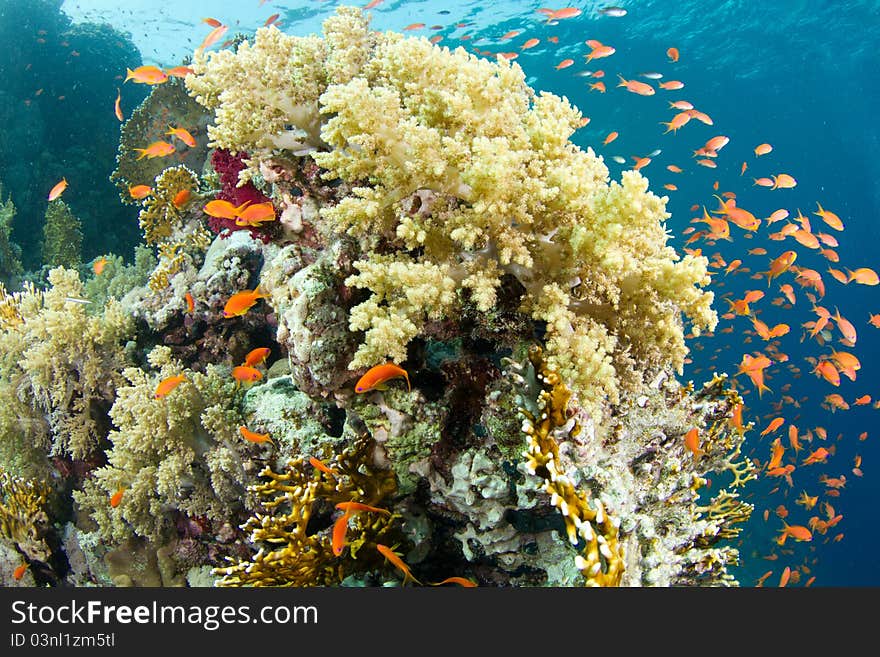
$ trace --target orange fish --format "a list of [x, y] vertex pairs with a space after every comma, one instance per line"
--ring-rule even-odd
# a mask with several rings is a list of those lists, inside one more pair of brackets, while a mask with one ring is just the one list
[[796, 525], [789, 525], [783, 521], [784, 528], [781, 530], [781, 534], [777, 541], [778, 545], [784, 545], [786, 538], [790, 536], [799, 542], [812, 540], [812, 534], [807, 527]]
[[427, 25], [424, 23], [413, 23], [403, 28], [401, 28], [405, 31], [420, 29], [424, 28]]
[[53, 186], [48, 195], [48, 201], [52, 201], [60, 197], [63, 192], [67, 188], [68, 184], [65, 178], [61, 178], [63, 179]]
[[170, 68], [165, 70], [166, 74], [171, 77], [186, 77], [186, 75], [194, 73], [193, 69], [187, 66], [180, 65], [176, 67]]
[[194, 147], [198, 144], [195, 139], [189, 131], [183, 128], [176, 128], [172, 126], [169, 126], [169, 130], [164, 134], [170, 135], [179, 139], [189, 147]]
[[252, 383], [263, 378], [263, 374], [256, 368], [242, 365], [243, 366], [237, 366], [232, 369], [232, 376], [238, 383], [245, 382]]
[[538, 9], [538, 11], [547, 15], [547, 21], [559, 20], [562, 19], [575, 17], [581, 14], [581, 10], [574, 7], [568, 7], [558, 10], [543, 9]]
[[276, 13], [271, 15], [271, 16], [267, 18], [263, 25], [263, 27], [267, 27], [274, 23], [280, 16], [280, 13]]
[[596, 90], [602, 93], [606, 93], [605, 82], [599, 81], [594, 83], [589, 84], [589, 88], [592, 90]]
[[154, 394], [154, 398], [159, 399], [163, 398], [176, 388], [179, 384], [186, 380], [186, 377], [184, 373], [177, 374], [179, 375], [169, 377], [160, 382], [157, 387]]
[[15, 568], [13, 572], [13, 576], [16, 581], [21, 580], [30, 564], [24, 563]]
[[129, 187], [129, 193], [132, 199], [141, 199], [152, 194], [152, 188], [146, 185], [137, 185]]
[[477, 587], [477, 583], [470, 579], [462, 577], [454, 576], [453, 577], [449, 577], [439, 582], [429, 582], [427, 583], [433, 586], [438, 586], [446, 584], [455, 584], [459, 585], [463, 587]]
[[833, 385], [838, 387], [840, 384], [840, 377], [837, 368], [829, 360], [821, 360], [811, 372], [820, 376]]
[[789, 250], [784, 252], [778, 257], [771, 261], [769, 270], [765, 272], [761, 272], [762, 275], [766, 275], [768, 280], [768, 288], [772, 280], [787, 271], [796, 260], [797, 258], [797, 254], [794, 250]]
[[117, 89], [117, 97], [115, 101], [114, 111], [117, 118], [120, 122], [124, 120], [124, 116], [122, 112], [120, 104], [121, 100], [121, 93], [119, 89]]
[[95, 260], [92, 265], [92, 268], [95, 275], [100, 275], [103, 271], [109, 261], [105, 256], [101, 256], [101, 257]]
[[223, 316], [227, 318], [244, 315], [250, 308], [254, 306], [259, 299], [263, 298], [267, 298], [268, 295], [260, 291], [259, 287], [253, 290], [243, 290], [232, 295], [227, 301], [224, 307]]
[[830, 454], [828, 450], [823, 447], [819, 447], [819, 448], [809, 454], [807, 458], [801, 463], [804, 465], [809, 465], [821, 462], [825, 462]]
[[786, 566], [780, 578], [779, 587], [781, 588], [785, 587], [788, 583], [790, 579], [791, 575], [791, 570], [789, 566]]
[[691, 117], [687, 112], [683, 111], [675, 115], [670, 122], [659, 122], [667, 127], [665, 134], [671, 131], [674, 133], [690, 121]]
[[314, 457], [309, 457], [309, 461], [312, 466], [318, 470], [327, 474], [334, 476], [338, 476], [339, 473], [328, 466], [320, 460]]
[[345, 546], [345, 536], [347, 531], [349, 518], [351, 514], [345, 513], [336, 520], [333, 526], [331, 544], [334, 555], [338, 557], [342, 554]]
[[407, 371], [392, 363], [386, 363], [371, 367], [356, 383], [355, 388], [355, 393], [363, 393], [374, 389], [383, 390], [387, 388], [386, 383], [391, 380], [398, 378], [405, 378], [407, 383], [408, 390], [411, 390], [410, 383]]
[[844, 226], [837, 214], [826, 210], [817, 201], [818, 210], [812, 214], [814, 214], [821, 217], [825, 223], [836, 230], [840, 231], [844, 230]]
[[756, 156], [761, 156], [770, 153], [772, 150], [772, 146], [767, 143], [762, 143], [755, 147], [754, 151]]
[[252, 202], [246, 201], [241, 205], [236, 207], [229, 202], [224, 200], [212, 200], [205, 205], [203, 211], [210, 216], [218, 218], [232, 219], [236, 219], [240, 213]]
[[140, 66], [133, 70], [126, 68], [127, 75], [124, 81], [132, 80], [137, 83], [153, 85], [163, 83], [167, 81], [168, 75], [161, 69], [155, 66]]
[[109, 503], [112, 508], [118, 507], [122, 500], [125, 489], [124, 487], [120, 487], [111, 497]]
[[137, 148], [133, 149], [141, 154], [136, 158], [139, 160], [145, 157], [152, 159], [158, 157], [162, 157], [170, 155], [176, 152], [175, 146], [165, 141], [159, 141], [153, 142], [143, 149]]
[[388, 510], [353, 501], [343, 502], [337, 503], [335, 508], [345, 511], [346, 513], [363, 512], [372, 512], [385, 514], [389, 516], [393, 514]]
[[655, 94], [655, 90], [651, 85], [635, 80], [627, 80], [618, 74], [621, 81], [617, 86], [620, 87], [624, 87], [630, 92], [646, 96]]
[[236, 225], [242, 226], [246, 225], [253, 226], [259, 226], [262, 222], [274, 221], [276, 218], [274, 205], [270, 202], [264, 202], [259, 204], [251, 205], [239, 213], [235, 221]]
[[245, 366], [254, 367], [265, 362], [271, 352], [271, 349], [267, 347], [262, 347], [260, 348], [256, 348], [250, 351], [246, 356], [244, 363]]
[[692, 452], [695, 461], [696, 461], [707, 453], [700, 448], [699, 432], [697, 428], [695, 427], [689, 430], [685, 435], [684, 439], [686, 448]]
[[768, 425], [760, 434], [762, 436], [766, 435], [769, 433], [771, 433], [783, 425], [785, 421], [783, 417], [777, 417], [771, 421]]
[[387, 546], [377, 543], [376, 546], [377, 550], [389, 561], [401, 571], [404, 575], [402, 586], [405, 586], [407, 581], [410, 580], [418, 584], [422, 583], [413, 577], [409, 568], [393, 550]]
[[522, 44], [521, 49], [529, 49], [536, 46], [540, 43], [540, 40], [536, 38], [530, 38]]
[[872, 286], [878, 285], [880, 282], [880, 278], [876, 272], [872, 269], [863, 267], [852, 270], [847, 269], [849, 282], [854, 282], [865, 285]]
[[597, 40], [587, 40], [585, 43], [591, 47], [591, 52], [585, 56], [587, 63], [595, 59], [604, 58], [612, 55], [617, 51], [614, 47], [604, 44]]
[[676, 63], [679, 59], [679, 51], [676, 47], [671, 47], [667, 49], [666, 53], [669, 58], [671, 62]]
[[243, 425], [239, 427], [239, 431], [243, 438], [248, 441], [253, 443], [260, 444], [267, 442], [274, 444], [270, 437], [270, 433], [258, 433], [250, 430]]
[[195, 306], [194, 298], [191, 293], [188, 291], [184, 294], [187, 307], [187, 311], [190, 313], [194, 312]]
[[218, 20], [214, 18], [208, 17], [202, 19], [202, 23], [203, 22], [214, 28], [220, 27], [223, 24]]
[[558, 70], [566, 68], [574, 64], [574, 59], [568, 58], [559, 62], [554, 68]]
[[228, 29], [228, 26], [222, 24], [215, 27], [205, 38], [196, 50], [198, 51], [205, 50], [221, 39]]
[[610, 143], [615, 140], [618, 136], [618, 132], [614, 131], [611, 131], [605, 138], [602, 145], [606, 145]]
[[676, 80], [671, 80], [667, 81], [659, 82], [659, 87], [665, 90], [676, 90], [684, 88], [684, 84], [680, 81]]

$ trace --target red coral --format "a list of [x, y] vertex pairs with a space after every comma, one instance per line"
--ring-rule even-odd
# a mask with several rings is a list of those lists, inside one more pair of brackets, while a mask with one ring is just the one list
[[[212, 153], [211, 162], [213, 168], [220, 178], [221, 188], [216, 197], [219, 200], [225, 200], [237, 206], [249, 201], [254, 204], [272, 201], [250, 182], [238, 187], [239, 174], [246, 166], [243, 161], [249, 156], [244, 151], [234, 155], [227, 150], [218, 148]], [[208, 224], [211, 230], [218, 234], [230, 234], [223, 231], [250, 230], [252, 237], [268, 242], [278, 233], [277, 222], [254, 228], [236, 225], [235, 220], [215, 217], [208, 217]]]

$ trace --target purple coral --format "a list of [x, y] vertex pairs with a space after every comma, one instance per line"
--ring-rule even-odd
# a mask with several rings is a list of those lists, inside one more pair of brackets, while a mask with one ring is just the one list
[[[225, 200], [237, 206], [249, 201], [252, 205], [272, 201], [264, 194], [250, 181], [241, 186], [237, 186], [240, 172], [247, 167], [243, 160], [249, 156], [244, 151], [234, 155], [229, 150], [217, 148], [211, 155], [211, 165], [220, 178], [221, 188], [216, 197], [219, 200]], [[277, 221], [258, 227], [238, 226], [233, 219], [214, 217], [208, 217], [208, 224], [211, 230], [217, 234], [228, 235], [230, 231], [243, 230], [250, 230], [251, 236], [269, 242], [278, 232]]]

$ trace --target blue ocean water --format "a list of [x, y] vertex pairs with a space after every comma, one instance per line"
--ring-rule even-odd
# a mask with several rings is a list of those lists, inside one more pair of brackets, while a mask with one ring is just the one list
[[[727, 0], [642, 0], [616, 3], [626, 14], [613, 17], [602, 2], [570, 2], [580, 15], [549, 21], [541, 2], [425, 2], [384, 0], [371, 9], [374, 29], [401, 29], [424, 22], [406, 33], [437, 39], [440, 46], [475, 48], [487, 54], [513, 53], [532, 87], [565, 96], [591, 120], [574, 136], [577, 144], [603, 155], [614, 179], [638, 159], [660, 150], [642, 170], [656, 193], [668, 196], [670, 242], [679, 249], [700, 248], [707, 257], [716, 252], [728, 263], [738, 258], [754, 275], [785, 247], [798, 250], [797, 265], [821, 272], [827, 291], [816, 303], [850, 320], [859, 331], [854, 352], [863, 364], [854, 382], [844, 377], [837, 388], [813, 374], [808, 360], [841, 348], [839, 329], [832, 323], [830, 344], [819, 345], [801, 325], [816, 318], [804, 288], [794, 283], [797, 301], [792, 308], [771, 304], [781, 281], [753, 280], [748, 273], [718, 271], [713, 282], [719, 315], [727, 310], [723, 295], [741, 299], [747, 290], [763, 290], [767, 296], [755, 305], [766, 324], [789, 323], [791, 330], [777, 345], [789, 358], [767, 369], [768, 391], [759, 398], [745, 375], [736, 378], [746, 401], [745, 420], [755, 422], [745, 453], [766, 464], [775, 435], [783, 438], [790, 423], [813, 436], [794, 461], [790, 447], [785, 462], [797, 463], [791, 482], [762, 475], [746, 496], [757, 507], [738, 541], [743, 563], [735, 573], [744, 585], [753, 585], [768, 570], [773, 585], [786, 565], [800, 570], [800, 586], [813, 574], [816, 586], [880, 585], [875, 505], [880, 498], [878, 423], [880, 330], [868, 324], [869, 313], [880, 312], [880, 287], [837, 283], [826, 270], [877, 266], [880, 172], [876, 108], [880, 103], [880, 3], [873, 1], [838, 3], [810, 0], [769, 3]], [[133, 108], [145, 93], [118, 78], [137, 64], [179, 65], [211, 29], [201, 21], [210, 15], [248, 34], [277, 12], [280, 29], [298, 35], [319, 32], [320, 22], [342, 2], [191, 1], [170, 7], [158, 0], [33, 2], [31, 13], [14, 13], [27, 3], [4, 0], [3, 25], [37, 40], [42, 18], [62, 12], [76, 25], [108, 25], [125, 38], [106, 44], [101, 58], [78, 70], [75, 43], [59, 46], [48, 59], [15, 38], [7, 55], [0, 55], [0, 73], [31, 62], [30, 75], [15, 75], [2, 94], [31, 99], [27, 107], [40, 107], [41, 121], [24, 109], [8, 117], [0, 150], [0, 175], [23, 215], [13, 235], [26, 251], [35, 248], [36, 205], [62, 174], [92, 185], [92, 194], [71, 203], [86, 225], [85, 259], [139, 240], [135, 210], [119, 206], [107, 177], [113, 168], [118, 125], [111, 112], [117, 89], [122, 88], [123, 107]], [[768, 239], [785, 221], [749, 234], [731, 225], [732, 243], [686, 242], [692, 218], [719, 207], [715, 194], [735, 192], [737, 204], [763, 219], [779, 208], [807, 216], [815, 229], [838, 237], [838, 264], [815, 250]], [[753, 333], [749, 318], [722, 319], [715, 336], [692, 341], [692, 360], [682, 376], [699, 384], [715, 370], [735, 374], [744, 353], [759, 353], [766, 344]], [[806, 543], [775, 544], [785, 511], [787, 523], [806, 525], [812, 515], [826, 520], [841, 513], [840, 523]], [[713, 126], [692, 120], [675, 133], [663, 131], [675, 112], [668, 103], [685, 99], [712, 118]], [[695, 150], [719, 134], [730, 138], [710, 168], [696, 164]], [[798, 180], [795, 188], [771, 190], [754, 184], [754, 178], [789, 173]], [[827, 227], [814, 213], [818, 203], [837, 214], [847, 227], [841, 233]], [[620, 76], [651, 84], [657, 92], [643, 97], [617, 86]], [[615, 47], [614, 55], [586, 63], [590, 39]], [[818, 446], [835, 447], [826, 464], [803, 466], [803, 458]], [[761, 438], [757, 433], [775, 416], [787, 420], [780, 432]], [[840, 393], [851, 408], [833, 411], [822, 401], [832, 393]], [[811, 512], [794, 503], [803, 490], [821, 500]], [[22, 144], [40, 144], [41, 161], [22, 157]], [[819, 477], [846, 478], [844, 487], [834, 490]], [[659, 90], [660, 81], [682, 80], [681, 90]], [[752, 149], [766, 141], [773, 151], [758, 158]], [[871, 394], [871, 404], [855, 406], [854, 399]], [[587, 85], [601, 80], [607, 86], [603, 94]], [[666, 55], [670, 46], [681, 52], [676, 63]], [[855, 458], [861, 457], [863, 477], [853, 472]], [[89, 234], [87, 226], [119, 226]], [[530, 37], [541, 40], [534, 48], [521, 48]], [[620, 135], [606, 146], [602, 142], [612, 130]], [[667, 165], [681, 166], [682, 173], [669, 172]], [[827, 430], [824, 442], [815, 427]], [[767, 254], [748, 254], [759, 247]]]

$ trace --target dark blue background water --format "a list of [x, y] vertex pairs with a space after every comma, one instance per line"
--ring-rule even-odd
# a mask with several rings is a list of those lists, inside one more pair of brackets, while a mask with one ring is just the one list
[[[606, 3], [570, 3], [583, 10], [580, 16], [548, 24], [537, 2], [408, 2], [387, 0], [372, 11], [375, 29], [397, 29], [422, 21], [427, 26], [409, 34], [444, 37], [439, 45], [496, 52], [515, 52], [533, 87], [566, 96], [591, 119], [574, 140], [603, 154], [615, 179], [624, 167], [610, 159], [613, 154], [631, 159], [662, 149], [642, 171], [657, 194], [667, 194], [673, 244], [682, 249], [693, 203], [716, 209], [713, 193], [735, 191], [738, 205], [763, 218], [779, 207], [810, 216], [815, 231], [833, 232], [840, 241], [838, 268], [879, 267], [877, 226], [880, 216], [877, 109], [880, 104], [880, 5], [876, 2], [789, 1], [778, 3], [706, 0], [620, 2], [627, 16], [612, 18], [596, 11]], [[775, 585], [784, 566], [807, 565], [819, 586], [880, 585], [876, 504], [880, 498], [878, 410], [869, 406], [831, 413], [820, 406], [825, 395], [838, 391], [850, 402], [864, 393], [880, 399], [879, 330], [867, 324], [868, 312], [880, 312], [880, 287], [838, 284], [825, 273], [828, 263], [821, 255], [791, 242], [768, 242], [766, 226], [750, 241], [732, 225], [733, 243], [715, 246], [693, 243], [707, 255], [719, 250], [727, 261], [739, 257], [752, 272], [766, 270], [769, 258], [790, 247], [799, 251], [797, 264], [823, 272], [828, 294], [819, 302], [833, 312], [836, 307], [857, 326], [859, 337], [854, 350], [863, 363], [855, 383], [844, 378], [839, 390], [814, 376], [804, 358], [830, 352], [804, 336], [800, 324], [815, 318], [799, 285], [796, 308], [787, 310], [770, 305], [780, 282], [794, 283], [792, 274], [782, 276], [755, 307], [766, 323], [787, 322], [793, 329], [779, 344], [791, 362], [768, 370], [769, 392], [759, 400], [745, 377], [738, 378], [747, 403], [746, 420], [756, 422], [745, 451], [763, 463], [769, 458], [771, 437], [757, 436], [772, 416], [781, 415], [804, 431], [822, 425], [838, 450], [826, 465], [798, 466], [790, 492], [784, 482], [763, 477], [748, 490], [756, 509], [740, 540], [743, 564], [736, 574], [749, 586], [766, 570], [775, 571], [766, 583]], [[22, 211], [15, 236], [33, 247], [45, 192], [67, 170], [94, 180], [92, 199], [69, 202], [90, 222], [87, 259], [108, 250], [98, 229], [102, 220], [117, 226], [136, 220], [132, 210], [116, 206], [107, 177], [116, 163], [91, 135], [119, 131], [111, 108], [120, 81], [112, 77], [141, 62], [169, 66], [179, 64], [211, 29], [199, 21], [209, 14], [248, 33], [277, 11], [281, 28], [292, 34], [316, 33], [337, 2], [194, 2], [172, 9], [159, 2], [65, 2], [63, 10], [78, 21], [104, 22], [118, 39], [97, 40], [87, 67], [67, 56], [27, 77], [12, 64], [48, 61], [33, 42], [45, 19], [14, 11], [24, 5], [57, 15], [61, 2], [6, 0], [0, 1], [0, 28], [17, 36], [5, 67], [7, 74], [5, 139], [0, 142], [0, 175]], [[749, 320], [739, 317], [718, 327], [733, 326], [735, 332], [698, 341], [685, 377], [701, 383], [714, 368], [734, 374], [743, 354], [763, 348], [760, 338], [746, 344]], [[772, 540], [782, 525], [772, 510], [785, 503], [791, 524], [805, 524], [809, 514], [793, 502], [803, 489], [829, 502], [845, 517], [837, 527], [807, 543], [786, 545], [792, 553], [782, 553]], [[685, 82], [685, 89], [643, 97], [616, 87], [618, 74], [658, 85], [637, 75], [648, 70]], [[684, 98], [714, 119], [713, 127], [693, 120], [674, 135], [659, 124], [674, 116], [667, 103]], [[693, 151], [717, 134], [730, 137], [713, 170], [695, 165]], [[717, 276], [717, 295], [768, 287], [743, 275]], [[782, 172], [796, 176], [797, 188], [773, 191], [752, 185], [753, 178]], [[39, 121], [18, 106], [38, 88], [51, 86], [54, 105], [41, 95]], [[847, 226], [842, 234], [829, 229], [813, 214], [818, 202], [837, 213]], [[588, 38], [615, 46], [615, 55], [584, 65]], [[839, 497], [826, 497], [819, 475], [848, 477]], [[112, 239], [127, 258], [137, 231], [118, 229]], [[604, 69], [605, 94], [587, 90], [590, 79], [577, 73]], [[800, 407], [771, 408], [787, 382]], [[774, 151], [758, 160], [751, 150], [762, 141], [772, 143]], [[863, 456], [863, 479], [850, 473], [855, 454]], [[127, 107], [132, 106], [140, 89], [123, 85]], [[669, 64], [665, 52], [671, 45], [681, 50], [680, 62]], [[537, 48], [521, 52], [519, 46], [529, 37], [542, 39]], [[761, 245], [769, 251], [767, 256], [748, 256], [745, 250]], [[612, 129], [621, 135], [605, 148], [601, 142]], [[666, 164], [679, 164], [686, 172], [677, 175], [666, 171]], [[523, 33], [502, 43], [500, 36], [517, 28]], [[557, 63], [571, 56], [575, 65], [557, 71]], [[66, 17], [49, 29], [70, 30]], [[802, 369], [798, 378], [786, 366], [792, 364]], [[797, 459], [820, 444], [816, 438]], [[679, 190], [665, 192], [665, 183], [675, 183]], [[74, 126], [57, 131], [75, 116]], [[96, 126], [81, 133], [79, 124]], [[750, 170], [739, 175], [743, 160]], [[77, 98], [74, 89], [90, 90]], [[71, 97], [60, 105], [58, 95]]]

